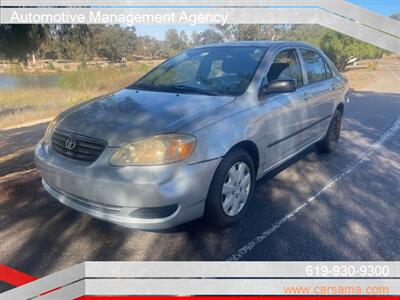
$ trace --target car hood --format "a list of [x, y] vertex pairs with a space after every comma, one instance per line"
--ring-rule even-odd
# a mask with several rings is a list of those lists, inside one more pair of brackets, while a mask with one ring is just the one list
[[173, 132], [190, 122], [234, 100], [234, 97], [168, 93], [125, 89], [116, 93], [104, 96], [73, 108], [61, 116], [56, 128], [62, 129], [77, 134], [100, 139], [107, 141], [109, 146], [119, 146], [128, 142], [153, 135], [162, 133]]

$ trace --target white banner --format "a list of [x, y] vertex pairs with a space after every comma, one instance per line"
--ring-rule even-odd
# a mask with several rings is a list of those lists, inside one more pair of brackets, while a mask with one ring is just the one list
[[207, 24], [318, 24], [367, 42], [393, 52], [400, 52], [400, 22], [393, 19], [375, 14], [367, 10], [343, 0], [317, 1], [308, 0], [240, 1], [145, 1], [67, 1], [13, 1], [3, 0], [1, 4], [0, 17], [1, 23], [8, 24], [90, 24], [122, 24], [126, 25], [143, 24], [188, 24], [192, 25]]
[[39, 299], [71, 299], [85, 295], [241, 295], [400, 295], [400, 262], [241, 262], [86, 262], [50, 275], [4, 293], [0, 295], [1, 300], [30, 299], [38, 295], [46, 294]]

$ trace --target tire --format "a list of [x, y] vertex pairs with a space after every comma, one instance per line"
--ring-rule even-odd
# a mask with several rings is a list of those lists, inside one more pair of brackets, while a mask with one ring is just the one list
[[[205, 206], [205, 219], [212, 225], [224, 228], [232, 225], [240, 221], [248, 207], [251, 199], [254, 193], [255, 182], [256, 176], [254, 163], [249, 153], [241, 149], [235, 149], [227, 154], [218, 167], [213, 177], [208, 194]], [[237, 176], [242, 173], [241, 181]], [[246, 183], [249, 177], [249, 184]]]
[[342, 113], [338, 110], [337, 109], [333, 115], [333, 116], [329, 125], [327, 133], [323, 140], [322, 140], [316, 144], [317, 149], [321, 152], [324, 153], [330, 153], [334, 151], [340, 137], [342, 118]]

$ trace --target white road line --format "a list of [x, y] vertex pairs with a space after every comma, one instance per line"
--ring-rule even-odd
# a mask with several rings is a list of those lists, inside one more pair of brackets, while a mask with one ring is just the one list
[[226, 259], [228, 261], [237, 261], [241, 260], [244, 256], [250, 252], [259, 244], [281, 227], [284, 224], [294, 217], [298, 213], [319, 197], [322, 194], [346, 176], [352, 172], [362, 164], [369, 159], [369, 157], [377, 151], [382, 145], [386, 141], [393, 136], [398, 129], [400, 129], [400, 116], [398, 116], [392, 126], [375, 142], [361, 155], [359, 159], [351, 164], [342, 172], [337, 175], [320, 190], [306, 201], [287, 215], [285, 216], [276, 223], [246, 244], [237, 251], [237, 252]]

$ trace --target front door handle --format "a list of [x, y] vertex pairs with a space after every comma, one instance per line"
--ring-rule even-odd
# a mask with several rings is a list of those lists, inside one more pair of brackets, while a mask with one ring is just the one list
[[329, 89], [329, 91], [333, 91], [337, 89], [338, 87], [334, 84], [332, 84]]

